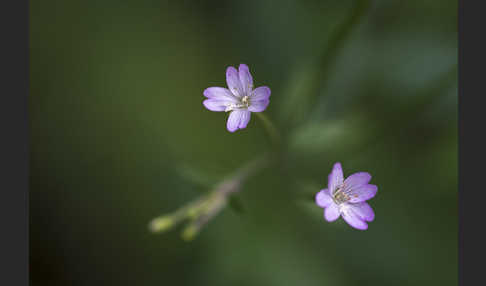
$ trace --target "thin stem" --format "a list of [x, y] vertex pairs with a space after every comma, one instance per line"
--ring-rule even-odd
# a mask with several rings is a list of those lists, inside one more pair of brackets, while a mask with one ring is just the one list
[[226, 179], [223, 180], [204, 198], [203, 203], [198, 206], [196, 211], [197, 215], [193, 216], [189, 224], [182, 233], [182, 238], [187, 241], [192, 240], [206, 224], [227, 206], [229, 200], [229, 196], [232, 194], [240, 191], [241, 184], [252, 175], [258, 172], [269, 165], [270, 161], [267, 155], [265, 154], [247, 163], [236, 171]]
[[349, 36], [353, 30], [353, 28], [359, 24], [361, 20], [366, 14], [370, 8], [373, 0], [360, 0], [355, 2], [356, 3], [348, 18], [337, 28], [331, 36], [328, 43], [329, 43], [320, 56], [319, 62], [321, 72], [323, 77], [330, 67], [331, 63], [335, 60], [338, 52], [342, 47], [345, 41]]
[[281, 141], [281, 138], [279, 133], [277, 129], [270, 119], [264, 114], [261, 112], [255, 114], [262, 120], [266, 131], [269, 136], [272, 143], [276, 146], [280, 145]]
[[218, 184], [208, 193], [178, 209], [173, 213], [160, 216], [155, 218], [150, 222], [149, 227], [152, 232], [163, 232], [171, 229], [183, 220], [188, 219], [189, 224], [182, 233], [183, 240], [192, 240], [207, 223], [226, 207], [232, 194], [240, 191], [242, 184], [251, 176], [257, 173], [268, 166], [271, 161], [268, 154], [263, 154], [245, 164], [223, 180]]
[[312, 64], [308, 66], [309, 73], [303, 81], [305, 84], [295, 91], [291, 88], [292, 93], [284, 94], [288, 99], [283, 103], [281, 115], [287, 129], [283, 130], [284, 136], [286, 136], [287, 131], [305, 123], [308, 119], [314, 106], [318, 103], [318, 98], [321, 90], [325, 90], [331, 69], [338, 58], [340, 52], [353, 31], [362, 21], [372, 6], [372, 0], [357, 0], [348, 17], [332, 32], [326, 45], [316, 59], [312, 59]]

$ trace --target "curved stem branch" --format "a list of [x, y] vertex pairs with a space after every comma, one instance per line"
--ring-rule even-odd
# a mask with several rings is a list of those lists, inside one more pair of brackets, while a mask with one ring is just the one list
[[263, 123], [266, 131], [270, 138], [270, 139], [275, 146], [279, 146], [281, 142], [281, 137], [277, 129], [270, 119], [264, 114], [261, 112], [257, 113], [256, 114], [260, 120], [262, 120]]
[[208, 193], [180, 208], [171, 214], [163, 215], [155, 218], [150, 222], [149, 227], [152, 232], [163, 232], [172, 228], [183, 220], [188, 219], [189, 223], [182, 233], [182, 238], [189, 241], [193, 239], [206, 224], [228, 205], [231, 194], [239, 192], [242, 184], [251, 176], [270, 165], [270, 159], [267, 154], [263, 154], [245, 164], [228, 177], [224, 179], [218, 184]]

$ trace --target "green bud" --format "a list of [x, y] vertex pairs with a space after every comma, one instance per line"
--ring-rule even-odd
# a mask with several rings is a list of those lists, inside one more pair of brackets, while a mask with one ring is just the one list
[[186, 241], [190, 241], [194, 239], [198, 233], [199, 230], [198, 229], [195, 224], [192, 224], [185, 228], [181, 235], [182, 239]]
[[153, 219], [150, 223], [149, 227], [152, 232], [161, 232], [166, 231], [170, 229], [174, 226], [176, 222], [172, 216], [164, 216]]

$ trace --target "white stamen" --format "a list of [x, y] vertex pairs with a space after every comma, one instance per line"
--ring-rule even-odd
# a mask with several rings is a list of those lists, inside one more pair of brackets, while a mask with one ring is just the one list
[[250, 100], [249, 96], [245, 96], [241, 98], [239, 103], [232, 103], [227, 106], [225, 110], [225, 112], [231, 111], [237, 109], [247, 109], [250, 105]]
[[351, 199], [350, 194], [351, 189], [347, 189], [347, 191], [344, 187], [344, 185], [341, 185], [343, 186], [339, 186], [332, 194], [332, 197], [333, 201], [337, 204], [339, 204], [347, 202]]

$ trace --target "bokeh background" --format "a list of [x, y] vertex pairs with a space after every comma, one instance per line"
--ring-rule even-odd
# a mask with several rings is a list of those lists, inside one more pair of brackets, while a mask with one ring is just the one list
[[[47, 0], [30, 2], [30, 120], [31, 124], [30, 201], [30, 265], [32, 285], [351, 285], [457, 285], [457, 0], [432, 0], [320, 1], [316, 0], [190, 1], [64, 1]], [[190, 243], [180, 239], [181, 226], [164, 234], [152, 234], [146, 226], [153, 217], [173, 211], [211, 188], [200, 182], [212, 184], [247, 161], [272, 148], [259, 119], [253, 116], [247, 128], [230, 135], [225, 128], [227, 114], [211, 112], [202, 107], [202, 91], [209, 86], [225, 86], [225, 68], [248, 63], [257, 86], [266, 85], [272, 89], [271, 102], [266, 113], [281, 130], [285, 146], [278, 163], [250, 178], [238, 195], [243, 213], [227, 207]], [[359, 171], [369, 171], [380, 191], [370, 202], [377, 216], [366, 231], [353, 230], [341, 219], [331, 224], [324, 221], [321, 210], [312, 201], [312, 194], [327, 185], [327, 176], [336, 160], [341, 162], [346, 176]]]

